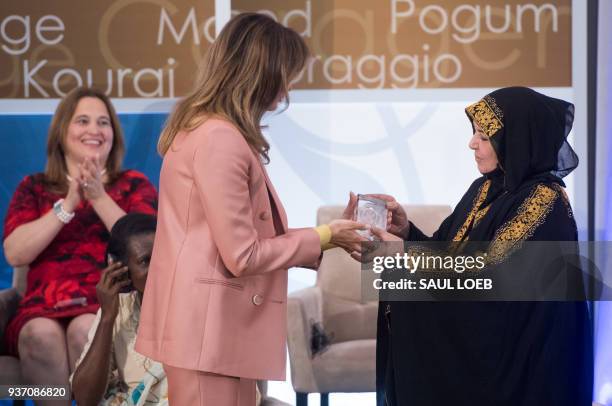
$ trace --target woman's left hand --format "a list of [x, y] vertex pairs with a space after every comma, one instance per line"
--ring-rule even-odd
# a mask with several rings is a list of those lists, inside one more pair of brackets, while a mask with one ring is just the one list
[[84, 199], [88, 201], [109, 232], [118, 219], [125, 215], [126, 211], [115, 202], [111, 196], [106, 192], [104, 184], [104, 165], [97, 154], [95, 158], [86, 158], [80, 166], [81, 176], [79, 180]]
[[358, 197], [353, 192], [349, 192], [349, 201], [343, 212], [342, 217], [342, 219], [349, 220], [353, 220], [358, 201]]
[[80, 166], [81, 174], [80, 182], [84, 198], [90, 202], [98, 199], [104, 196], [106, 193], [102, 179], [102, 169], [98, 157], [94, 158], [86, 158]]

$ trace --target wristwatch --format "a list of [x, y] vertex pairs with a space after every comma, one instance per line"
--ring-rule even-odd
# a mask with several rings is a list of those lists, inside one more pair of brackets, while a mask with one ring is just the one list
[[69, 213], [64, 210], [63, 205], [64, 199], [59, 199], [54, 203], [53, 207], [53, 211], [56, 216], [62, 223], [67, 224], [74, 218], [75, 214], [74, 212], [70, 213]]

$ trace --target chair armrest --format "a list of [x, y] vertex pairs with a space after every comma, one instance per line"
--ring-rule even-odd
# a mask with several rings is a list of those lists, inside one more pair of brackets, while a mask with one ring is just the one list
[[22, 298], [25, 293], [27, 285], [27, 275], [29, 271], [29, 265], [26, 265], [13, 268], [13, 274], [12, 287], [16, 289], [17, 292]]
[[4, 336], [5, 329], [8, 322], [13, 316], [15, 314], [21, 298], [16, 289], [12, 288], [0, 290], [0, 338]]
[[309, 393], [318, 392], [312, 366], [311, 337], [311, 326], [312, 322], [320, 322], [322, 318], [322, 294], [321, 289], [315, 286], [300, 290], [289, 295], [288, 302], [288, 346], [291, 370], [292, 384], [295, 391], [298, 392]]

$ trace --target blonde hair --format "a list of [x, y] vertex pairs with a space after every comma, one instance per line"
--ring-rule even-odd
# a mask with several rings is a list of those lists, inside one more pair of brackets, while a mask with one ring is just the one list
[[260, 122], [263, 115], [270, 107], [280, 94], [287, 95], [290, 81], [296, 77], [305, 65], [309, 54], [307, 46], [298, 33], [283, 26], [266, 15], [254, 13], [242, 13], [231, 19], [205, 54], [194, 90], [178, 103], [168, 120], [158, 142], [158, 151], [163, 156], [168, 150], [177, 134], [182, 130], [191, 131], [199, 125], [209, 116], [217, 116], [227, 120], [237, 127], [251, 147], [267, 161], [269, 146], [261, 131]]
[[124, 141], [121, 126], [114, 108], [109, 98], [98, 89], [85, 87], [77, 87], [67, 94], [60, 102], [55, 112], [49, 129], [47, 143], [47, 158], [44, 181], [47, 189], [59, 193], [67, 192], [66, 176], [68, 172], [65, 160], [65, 141], [69, 125], [80, 100], [86, 97], [92, 97], [101, 100], [107, 108], [113, 132], [113, 144], [106, 162], [105, 168], [110, 183], [118, 177], [121, 170], [121, 166], [124, 153]]

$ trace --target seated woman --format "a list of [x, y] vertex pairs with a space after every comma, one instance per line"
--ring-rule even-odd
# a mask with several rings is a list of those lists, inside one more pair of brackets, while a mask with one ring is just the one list
[[59, 103], [50, 127], [47, 143], [47, 162], [45, 172], [27, 176], [18, 186], [9, 206], [4, 229], [4, 251], [8, 262], [13, 266], [29, 266], [26, 291], [15, 316], [9, 323], [5, 336], [9, 352], [20, 357], [22, 372], [27, 383], [45, 385], [67, 385], [70, 372], [81, 352], [98, 306], [95, 288], [104, 265], [104, 253], [110, 229], [117, 219], [129, 212], [156, 213], [157, 192], [144, 175], [134, 170], [121, 170], [124, 146], [120, 124], [109, 99], [101, 92], [88, 88], [76, 88]]
[[[379, 303], [377, 351], [377, 389], [379, 406], [481, 405], [514, 406], [554, 405], [559, 406], [586, 406], [591, 404], [593, 372], [592, 345], [588, 311], [586, 302], [395, 302]], [[377, 195], [388, 201], [387, 206], [393, 214], [389, 232], [373, 230], [383, 241], [478, 241], [490, 243], [490, 247], [503, 247], [505, 242], [542, 241], [577, 241], [577, 227], [561, 180], [577, 166], [578, 158], [566, 140], [573, 124], [574, 106], [562, 100], [551, 98], [527, 88], [514, 87], [497, 90], [467, 108], [466, 112], [474, 130], [469, 146], [474, 152], [477, 167], [483, 176], [475, 180], [454, 210], [432, 237], [428, 237], [409, 221], [401, 206], [391, 196]]]
[[143, 214], [131, 213], [118, 220], [111, 230], [107, 251], [108, 265], [104, 270], [97, 286], [97, 293], [100, 307], [88, 336], [88, 341], [76, 365], [71, 381], [75, 399], [79, 405], [118, 405], [163, 404], [167, 404], [167, 381], [161, 364], [142, 356], [134, 350], [142, 297], [145, 287], [154, 238], [156, 223], [155, 217]]

